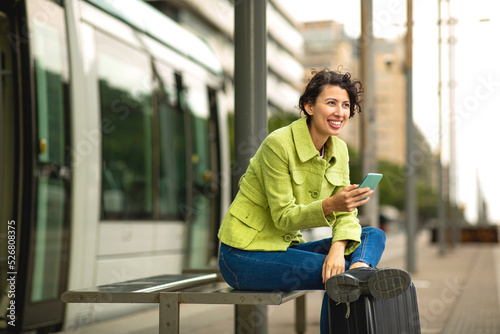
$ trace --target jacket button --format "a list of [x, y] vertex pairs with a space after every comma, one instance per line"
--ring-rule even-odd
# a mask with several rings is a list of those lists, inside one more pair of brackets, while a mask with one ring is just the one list
[[312, 197], [316, 198], [317, 197], [319, 196], [319, 192], [317, 191], [313, 191], [312, 193]]
[[284, 238], [284, 240], [288, 242], [292, 240], [292, 236], [290, 235], [285, 235]]

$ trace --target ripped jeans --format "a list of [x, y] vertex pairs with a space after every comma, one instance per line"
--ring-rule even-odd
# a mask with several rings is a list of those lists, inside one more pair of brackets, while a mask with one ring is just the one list
[[[281, 290], [285, 291], [302, 290], [324, 290], [325, 286], [322, 280], [322, 267], [331, 246], [332, 238], [319, 240], [291, 246], [285, 251], [245, 251], [221, 243], [219, 258], [219, 268], [224, 279], [232, 288], [247, 290]], [[382, 230], [372, 227], [363, 227], [361, 235], [361, 244], [349, 255], [345, 257], [347, 270], [352, 263], [363, 262], [373, 267], [377, 266], [384, 250], [386, 237]], [[320, 325], [321, 333], [328, 333], [328, 297], [325, 292], [323, 300]]]

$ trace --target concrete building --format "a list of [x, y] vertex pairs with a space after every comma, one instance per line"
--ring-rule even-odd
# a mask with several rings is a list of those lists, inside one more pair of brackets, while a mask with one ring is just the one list
[[302, 23], [299, 28], [304, 40], [304, 52], [301, 60], [306, 68], [306, 76], [310, 74], [310, 69], [321, 69], [325, 67], [332, 69], [336, 69], [340, 66], [345, 70], [355, 74], [359, 74], [359, 55], [355, 47], [354, 40], [345, 35], [343, 25], [334, 21], [316, 21]]
[[391, 41], [380, 39], [376, 39], [374, 44], [375, 86], [376, 117], [377, 151], [377, 157], [401, 165], [405, 163], [406, 159], [406, 77], [404, 71], [405, 52], [403, 40]]

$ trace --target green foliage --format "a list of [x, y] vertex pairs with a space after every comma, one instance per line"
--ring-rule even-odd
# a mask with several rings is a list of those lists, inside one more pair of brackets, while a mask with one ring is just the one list
[[384, 160], [378, 161], [378, 172], [383, 174], [384, 176], [379, 186], [380, 196], [379, 195], [381, 205], [390, 205], [395, 207], [404, 212], [405, 206], [405, 182], [406, 180], [404, 167], [395, 164]]
[[[405, 211], [406, 199], [405, 184], [407, 177], [407, 171], [405, 166], [395, 164], [385, 160], [379, 160], [377, 172], [382, 173], [384, 176], [377, 188], [379, 195], [380, 205], [388, 205], [396, 207], [399, 211]], [[424, 222], [429, 219], [437, 216], [437, 209], [438, 197], [436, 191], [431, 187], [428, 178], [424, 176], [430, 174], [424, 172], [422, 168], [432, 168], [428, 166], [423, 166], [416, 170], [417, 175], [416, 179], [417, 189], [417, 204], [419, 221]], [[359, 152], [351, 148], [349, 149], [350, 161], [351, 183], [359, 183], [364, 176], [361, 172], [361, 158]]]
[[270, 133], [277, 129], [282, 127], [288, 125], [299, 118], [299, 116], [292, 113], [279, 113], [281, 114], [271, 116], [268, 120], [268, 132]]
[[362, 177], [361, 159], [358, 151], [353, 149], [349, 148], [349, 161], [350, 175], [350, 179], [352, 184], [360, 183], [362, 181], [363, 175]]
[[[270, 133], [277, 129], [282, 127], [288, 125], [300, 117], [294, 113], [288, 112], [290, 113], [282, 113], [269, 117], [268, 122], [268, 133]], [[229, 134], [230, 146], [231, 161], [234, 161], [234, 141], [235, 143], [234, 134], [234, 113], [228, 113]]]
[[419, 220], [424, 221], [437, 217], [438, 213], [438, 194], [430, 188], [429, 190], [428, 182], [424, 182], [424, 180], [419, 180], [417, 176], [417, 194], [418, 208]]

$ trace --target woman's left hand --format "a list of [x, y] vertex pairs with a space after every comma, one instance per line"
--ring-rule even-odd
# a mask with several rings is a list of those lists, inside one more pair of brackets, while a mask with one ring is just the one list
[[347, 239], [342, 241], [337, 241], [333, 243], [328, 254], [327, 255], [322, 268], [322, 272], [323, 284], [331, 277], [335, 275], [343, 273], [345, 270], [345, 264], [344, 251], [347, 244]]

